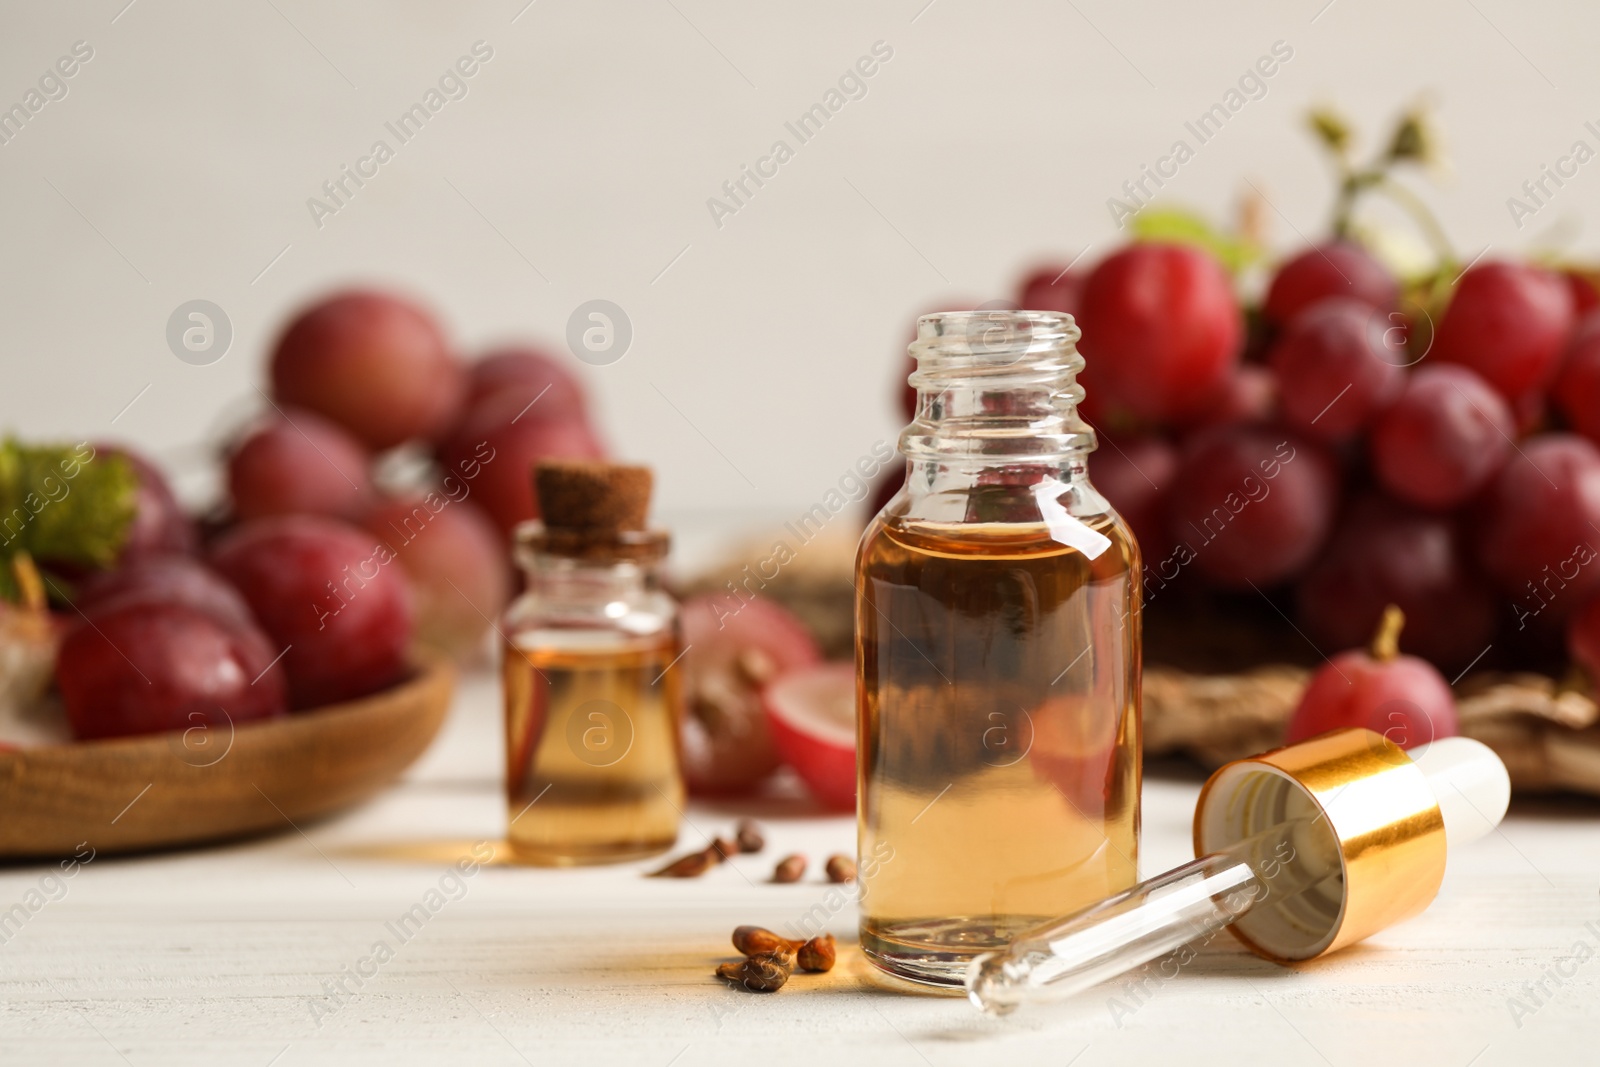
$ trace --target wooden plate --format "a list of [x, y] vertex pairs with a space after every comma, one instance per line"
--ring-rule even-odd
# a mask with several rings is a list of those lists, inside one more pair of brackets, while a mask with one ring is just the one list
[[85, 843], [100, 855], [196, 844], [285, 829], [356, 803], [394, 779], [426, 749], [440, 727], [450, 704], [455, 673], [447, 662], [423, 662], [410, 679], [393, 688], [358, 700], [266, 722], [175, 731], [144, 737], [74, 743], [0, 752], [0, 859], [68, 856]]

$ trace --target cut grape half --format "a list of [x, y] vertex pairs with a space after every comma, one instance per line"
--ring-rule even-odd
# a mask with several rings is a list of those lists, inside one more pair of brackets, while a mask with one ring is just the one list
[[784, 761], [794, 769], [820, 803], [833, 810], [850, 811], [855, 809], [856, 787], [856, 695], [854, 666], [850, 663], [827, 663], [790, 672], [764, 689], [763, 702], [774, 743]]
[[761, 690], [789, 672], [810, 667], [822, 660], [815, 639], [798, 618], [769, 597], [755, 596], [745, 599], [731, 593], [699, 595], [685, 602], [680, 613], [684, 646], [683, 666], [686, 710], [681, 729], [683, 769], [690, 792], [697, 795], [735, 795], [751, 791], [781, 763], [762, 707]]

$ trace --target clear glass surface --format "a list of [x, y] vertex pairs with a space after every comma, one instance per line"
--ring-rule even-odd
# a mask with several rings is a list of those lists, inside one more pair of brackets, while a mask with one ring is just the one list
[[1237, 843], [1229, 849], [1203, 857], [1148, 880], [1123, 893], [1025, 933], [1003, 950], [973, 960], [966, 977], [968, 996], [975, 1005], [989, 1014], [1007, 1014], [1028, 1001], [1066, 998], [1216, 932], [1270, 899], [1277, 904], [1339, 873], [1338, 856], [1314, 846], [1325, 838], [1307, 818], [1283, 823]]
[[675, 601], [658, 586], [655, 567], [660, 552], [633, 553], [644, 558], [573, 558], [535, 549], [524, 540], [519, 555], [527, 577], [527, 591], [508, 608], [502, 623], [508, 837], [513, 854], [525, 862], [552, 866], [612, 862], [661, 853], [675, 842], [684, 799], [678, 733], [681, 710], [680, 648]]
[[1139, 775], [1139, 556], [1130, 532], [1088, 480], [1086, 459], [1095, 435], [1076, 413], [1077, 331], [1070, 317], [1043, 313], [983, 312], [926, 316], [919, 325], [916, 416], [899, 441], [909, 466], [906, 485], [866, 530], [857, 560], [858, 798], [862, 945], [869, 962], [913, 982], [960, 986], [970, 961], [1045, 920], [1128, 888], [1137, 877]]

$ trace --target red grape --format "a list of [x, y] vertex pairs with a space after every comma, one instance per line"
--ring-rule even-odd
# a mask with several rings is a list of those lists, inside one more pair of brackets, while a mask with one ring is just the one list
[[1019, 288], [1018, 304], [1021, 309], [1056, 312], [1077, 315], [1080, 304], [1081, 278], [1070, 273], [1066, 265], [1048, 265], [1038, 269], [1024, 278]]
[[856, 686], [854, 665], [846, 660], [793, 669], [765, 688], [762, 694], [767, 726], [777, 750], [823, 806], [832, 810], [852, 812], [856, 809]]
[[1242, 336], [1241, 314], [1227, 274], [1211, 256], [1193, 247], [1158, 243], [1138, 243], [1117, 252], [1098, 265], [1084, 283], [1079, 321], [1084, 336], [1078, 346], [1087, 363], [1079, 378], [1101, 413], [1150, 420], [1175, 419], [1203, 408], [1205, 400], [1225, 382], [1238, 360]]
[[1297, 614], [1312, 640], [1326, 648], [1346, 648], [1361, 644], [1376, 631], [1387, 604], [1399, 606], [1407, 617], [1406, 644], [1409, 650], [1446, 670], [1459, 670], [1479, 656], [1491, 641], [1495, 626], [1495, 597], [1469, 566], [1454, 523], [1445, 517], [1418, 511], [1376, 495], [1357, 500], [1340, 519], [1327, 547], [1297, 584]]
[[161, 469], [142, 455], [121, 444], [96, 444], [94, 448], [96, 457], [122, 456], [133, 466], [138, 479], [134, 519], [128, 530], [119, 557], [119, 563], [127, 563], [147, 556], [171, 552], [194, 552], [198, 539], [194, 524], [179, 503]]
[[1166, 496], [1177, 476], [1178, 452], [1171, 444], [1157, 437], [1134, 438], [1115, 443], [1102, 435], [1103, 440], [1089, 458], [1089, 480], [1107, 499], [1132, 531], [1147, 561], [1165, 557], [1172, 541], [1166, 532], [1164, 507]]
[[1420, 368], [1411, 374], [1399, 398], [1376, 420], [1369, 438], [1370, 463], [1380, 483], [1395, 497], [1421, 507], [1444, 510], [1456, 507], [1477, 493], [1503, 466], [1511, 449], [1515, 427], [1512, 412], [1503, 398], [1476, 373], [1462, 366], [1436, 364]]
[[508, 538], [519, 523], [539, 516], [532, 486], [532, 469], [536, 460], [550, 458], [603, 459], [606, 451], [588, 422], [580, 415], [541, 420], [529, 417], [528, 400], [514, 391], [490, 397], [466, 415], [439, 448], [439, 459], [447, 472], [471, 481], [475, 503], [484, 509]]
[[1544, 614], [1551, 621], [1562, 622], [1600, 588], [1600, 566], [1594, 565], [1600, 525], [1600, 450], [1585, 438], [1555, 432], [1528, 439], [1490, 484], [1475, 514], [1480, 524], [1478, 549], [1481, 565], [1516, 602], [1517, 616], [1524, 624], [1529, 616]]
[[1581, 318], [1600, 305], [1600, 289], [1597, 289], [1595, 276], [1578, 271], [1569, 269], [1561, 272], [1573, 301], [1574, 315]]
[[194, 557], [180, 554], [148, 556], [112, 571], [93, 575], [79, 585], [75, 599], [76, 608], [91, 615], [98, 610], [128, 603], [180, 603], [240, 627], [254, 628], [256, 624], [240, 594], [216, 572]]
[[559, 360], [540, 347], [518, 344], [494, 348], [468, 367], [468, 389], [464, 407], [469, 408], [487, 397], [508, 389], [524, 390], [529, 400], [542, 394], [541, 404], [551, 409], [566, 411], [582, 410], [586, 402], [585, 392], [579, 378]]
[[[417, 641], [456, 657], [465, 656], [481, 646], [485, 632], [504, 607], [510, 593], [510, 576], [500, 532], [482, 510], [458, 494], [452, 497], [437, 491], [381, 502], [362, 521], [367, 530], [394, 550], [409, 579], [416, 601]], [[470, 485], [458, 479], [453, 485]]]
[[1458, 735], [1458, 716], [1450, 686], [1433, 666], [1418, 657], [1399, 655], [1393, 641], [1381, 634], [1372, 652], [1359, 649], [1340, 653], [1314, 674], [1290, 720], [1285, 740], [1290, 745], [1334, 729], [1360, 727], [1375, 731], [1403, 749]]
[[1585, 317], [1579, 324], [1553, 387], [1552, 394], [1556, 404], [1574, 430], [1592, 441], [1600, 442], [1600, 312]]
[[700, 794], [728, 794], [748, 791], [777, 767], [779, 761], [761, 704], [760, 688], [788, 670], [818, 663], [822, 657], [813, 636], [796, 617], [771, 600], [756, 596], [744, 600], [731, 594], [709, 594], [686, 601], [681, 612], [687, 713], [682, 724], [682, 752], [685, 777], [691, 791]]
[[1519, 436], [1528, 436], [1547, 428], [1545, 424], [1548, 413], [1547, 397], [1540, 393], [1531, 393], [1525, 395], [1511, 406]]
[[1543, 390], [1554, 376], [1573, 324], [1572, 296], [1561, 277], [1534, 265], [1486, 261], [1468, 270], [1462, 277], [1435, 333], [1431, 354], [1439, 361], [1458, 363], [1474, 369], [1514, 405]]
[[1369, 305], [1350, 297], [1332, 297], [1303, 310], [1288, 325], [1269, 356], [1277, 378], [1279, 401], [1285, 420], [1308, 435], [1329, 443], [1343, 442], [1357, 433], [1400, 392], [1404, 382], [1403, 358], [1386, 340], [1387, 321]]
[[243, 521], [272, 515], [302, 513], [354, 517], [363, 509], [372, 491], [367, 471], [369, 456], [361, 443], [339, 426], [309, 411], [284, 408], [242, 441], [228, 458], [227, 474], [234, 515]]
[[1197, 570], [1218, 586], [1235, 589], [1274, 583], [1294, 576], [1316, 554], [1331, 525], [1339, 491], [1338, 467], [1318, 445], [1288, 430], [1267, 426], [1242, 425], [1220, 428], [1198, 435], [1186, 445], [1168, 495], [1168, 529], [1183, 555], [1180, 566], [1192, 561]]
[[1182, 431], [1191, 432], [1211, 427], [1244, 422], [1261, 422], [1271, 418], [1277, 407], [1277, 384], [1273, 373], [1266, 367], [1254, 364], [1240, 364], [1218, 390], [1209, 397], [1204, 407], [1183, 422]]
[[1568, 654], [1587, 673], [1592, 684], [1600, 684], [1600, 597], [1594, 597], [1583, 605], [1567, 622], [1566, 643]]
[[425, 310], [406, 300], [377, 292], [351, 291], [332, 296], [299, 313], [279, 340], [270, 365], [275, 399], [316, 411], [351, 431], [370, 448], [382, 449], [416, 438], [435, 439], [455, 417], [465, 391], [465, 375], [434, 319]]
[[293, 708], [301, 709], [351, 699], [393, 684], [405, 674], [413, 626], [412, 597], [402, 570], [393, 564], [393, 554], [361, 529], [321, 516], [279, 516], [241, 524], [225, 535], [213, 550], [213, 565], [240, 591], [271, 640], [281, 649]]
[[1337, 240], [1306, 249], [1280, 266], [1270, 284], [1263, 302], [1262, 313], [1267, 322], [1280, 326], [1288, 325], [1301, 311], [1328, 297], [1339, 296], [1353, 299], [1384, 313], [1393, 309], [1398, 301], [1399, 286], [1392, 273], [1359, 244]]
[[56, 679], [69, 725], [78, 739], [107, 738], [241, 722], [280, 715], [285, 707], [283, 675], [262, 635], [182, 603], [126, 602], [106, 605], [72, 627], [64, 638], [56, 665]]

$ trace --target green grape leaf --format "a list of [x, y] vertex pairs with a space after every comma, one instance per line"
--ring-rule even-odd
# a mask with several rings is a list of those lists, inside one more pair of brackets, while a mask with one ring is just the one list
[[1193, 245], [1208, 251], [1232, 274], [1237, 274], [1263, 257], [1264, 251], [1251, 241], [1218, 230], [1199, 214], [1188, 210], [1167, 208], [1145, 208], [1132, 217], [1130, 223], [1135, 240], [1160, 241]]
[[0, 443], [0, 558], [6, 561], [23, 552], [36, 559], [103, 568], [114, 562], [124, 543], [135, 515], [139, 477], [131, 462], [119, 455], [97, 455], [92, 444], [31, 446], [9, 438]]

